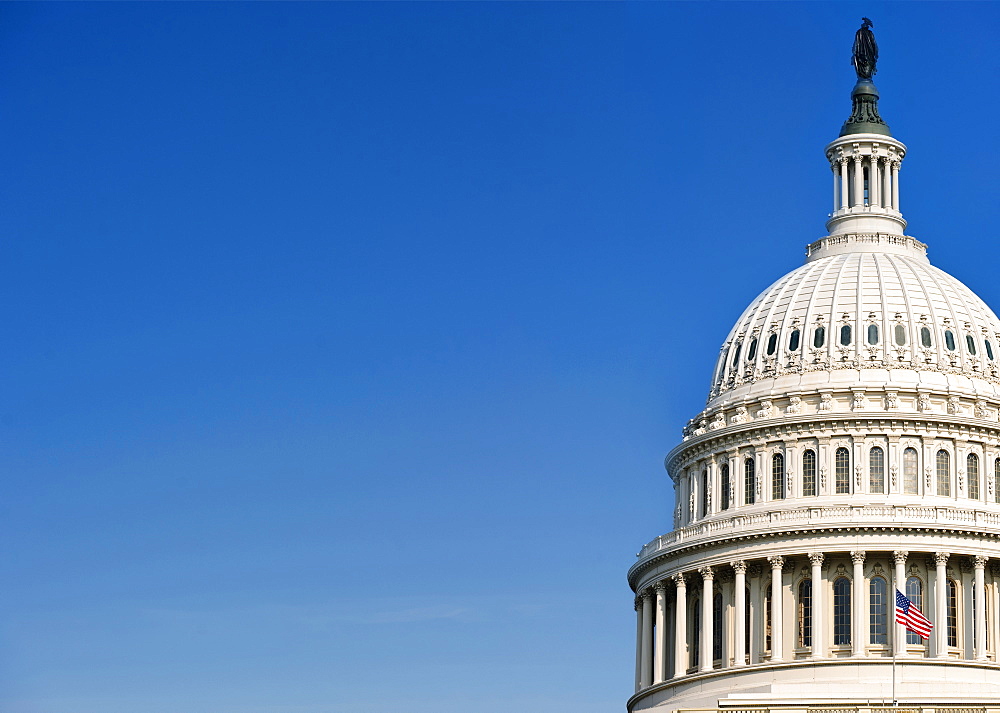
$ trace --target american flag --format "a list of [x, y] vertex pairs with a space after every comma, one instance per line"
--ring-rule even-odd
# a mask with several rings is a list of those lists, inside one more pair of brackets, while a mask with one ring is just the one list
[[923, 639], [928, 639], [933, 625], [908, 598], [897, 589], [896, 592], [896, 615], [895, 619], [896, 623], [903, 624], [908, 629], [916, 633]]

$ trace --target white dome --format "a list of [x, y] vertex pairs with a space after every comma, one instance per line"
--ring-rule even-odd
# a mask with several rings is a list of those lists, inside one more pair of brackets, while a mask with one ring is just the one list
[[[809, 262], [776, 281], [751, 303], [728, 335], [715, 370], [709, 401], [711, 407], [738, 398], [783, 393], [817, 382], [818, 372], [853, 370], [849, 378], [854, 383], [921, 380], [918, 372], [958, 375], [958, 389], [997, 394], [1000, 320], [982, 300], [960, 281], [929, 264], [924, 246], [911, 238], [894, 238], [895, 246], [878, 245], [877, 236], [868, 236], [868, 242], [860, 244], [861, 235], [848, 238], [827, 238], [810, 246]], [[932, 383], [942, 384], [940, 375]], [[804, 382], [801, 376], [812, 373]]]

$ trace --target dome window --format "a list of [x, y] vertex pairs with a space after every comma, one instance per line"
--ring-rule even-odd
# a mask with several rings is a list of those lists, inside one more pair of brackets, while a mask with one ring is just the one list
[[817, 327], [814, 333], [814, 338], [813, 343], [815, 348], [820, 348], [824, 346], [825, 342], [825, 327], [821, 326]]
[[867, 340], [870, 345], [874, 345], [878, 344], [879, 337], [878, 330], [878, 326], [874, 324], [870, 324], [867, 329]]
[[793, 352], [797, 351], [799, 347], [800, 335], [800, 330], [796, 329], [791, 332], [789, 340], [789, 345], [788, 347], [789, 351]]
[[734, 355], [732, 364], [735, 368], [738, 364], [740, 355], [741, 347], [741, 343], [737, 343], [735, 347]]
[[754, 338], [750, 341], [746, 357], [748, 361], [753, 361], [756, 356], [758, 342], [757, 338]]
[[844, 346], [849, 346], [851, 343], [851, 325], [843, 325], [840, 330], [840, 344]]
[[955, 351], [956, 347], [953, 331], [947, 329], [944, 334], [946, 346], [949, 351]]
[[921, 341], [922, 345], [926, 348], [930, 348], [932, 345], [930, 329], [926, 327], [922, 327], [920, 332], [921, 336]]
[[772, 333], [768, 338], [767, 347], [767, 355], [770, 356], [774, 354], [776, 350], [778, 337], [776, 333]]
[[984, 340], [984, 344], [987, 356], [991, 361], [994, 360], [994, 356], [991, 344], [989, 340]]
[[966, 336], [968, 350], [972, 355], [976, 355], [976, 346], [975, 341], [971, 334]]
[[904, 346], [906, 343], [906, 335], [904, 326], [900, 324], [897, 324], [894, 329], [895, 337], [895, 341], [898, 346]]

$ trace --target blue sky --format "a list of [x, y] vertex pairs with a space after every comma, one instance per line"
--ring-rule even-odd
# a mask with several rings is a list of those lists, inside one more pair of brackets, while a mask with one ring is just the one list
[[704, 401], [714, 358], [733, 321], [760, 290], [801, 263], [804, 244], [822, 236], [831, 179], [822, 151], [850, 112], [850, 42], [863, 14], [873, 18], [880, 49], [881, 113], [910, 151], [900, 180], [908, 233], [930, 244], [931, 260], [999, 307], [996, 178], [1000, 6], [992, 3], [840, 3], [8, 4], [0, 6], [0, 316], [8, 339], [0, 354], [0, 538], [0, 708], [7, 713], [495, 713], [621, 711], [632, 687], [634, 612], [624, 573], [641, 545], [669, 528], [672, 502], [661, 460]]

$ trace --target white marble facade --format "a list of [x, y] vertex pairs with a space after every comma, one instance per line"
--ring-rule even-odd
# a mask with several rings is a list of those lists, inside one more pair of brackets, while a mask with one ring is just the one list
[[[636, 596], [636, 678], [629, 711], [667, 711], [694, 709], [866, 710], [897, 701], [911, 710], [1000, 711], [1000, 321], [988, 306], [957, 279], [929, 265], [925, 244], [904, 234], [898, 171], [907, 147], [889, 136], [848, 133], [825, 147], [833, 176], [833, 198], [827, 236], [808, 245], [806, 263], [774, 283], [746, 308], [722, 346], [705, 410], [692, 419], [665, 464], [675, 492], [674, 529], [643, 546], [627, 576]], [[894, 593], [897, 588], [912, 598], [935, 626], [927, 641], [894, 623]]]

